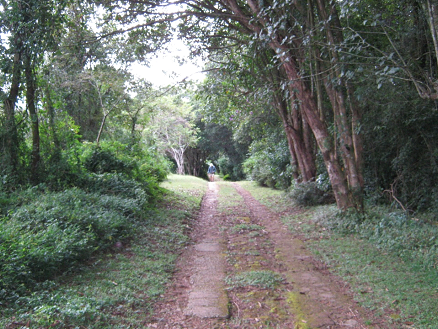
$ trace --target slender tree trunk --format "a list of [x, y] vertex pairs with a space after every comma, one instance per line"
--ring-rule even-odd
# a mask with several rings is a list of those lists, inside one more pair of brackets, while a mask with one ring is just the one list
[[8, 97], [4, 100], [4, 107], [6, 119], [6, 134], [5, 134], [7, 151], [9, 158], [11, 170], [14, 174], [17, 174], [18, 162], [18, 135], [15, 118], [15, 108], [19, 92], [20, 83], [21, 67], [21, 53], [17, 51], [14, 55], [12, 73], [12, 77], [11, 84]]
[[424, 5], [427, 18], [433, 41], [436, 60], [438, 65], [438, 4], [433, 0], [426, 0]]
[[[363, 196], [362, 157], [362, 146], [358, 144], [361, 140], [360, 136], [360, 132], [355, 129], [358, 124], [360, 110], [357, 109], [357, 102], [350, 103], [350, 108], [356, 107], [349, 112], [347, 105], [347, 96], [344, 91], [349, 91], [352, 95], [352, 87], [347, 85], [342, 73], [342, 65], [339, 59], [337, 50], [334, 49], [335, 45], [342, 45], [343, 41], [341, 25], [337, 14], [336, 3], [331, 0], [328, 6], [324, 0], [317, 0], [320, 15], [324, 22], [327, 39], [331, 46], [330, 53], [331, 57], [330, 61], [333, 73], [329, 75], [326, 79], [325, 87], [333, 108], [335, 123], [339, 137], [340, 146], [339, 150], [345, 166], [349, 188], [353, 202], [357, 208], [362, 210], [363, 206]], [[337, 85], [334, 85], [333, 81], [337, 81]], [[351, 122], [348, 121], [350, 116]]]
[[[322, 79], [318, 73], [322, 72], [321, 66], [318, 49], [314, 42], [312, 38], [310, 38], [310, 55], [311, 57], [310, 62], [312, 85], [312, 93], [316, 95], [317, 103], [318, 108], [321, 120], [324, 120], [323, 100], [322, 83]], [[315, 28], [315, 8], [313, 0], [308, 0], [307, 13], [308, 17], [309, 27], [312, 32]]]
[[98, 146], [100, 142], [100, 140], [105, 124], [108, 114], [104, 114], [102, 119], [101, 123], [96, 140], [96, 145]]
[[55, 147], [54, 153], [57, 155], [60, 155], [61, 148], [56, 128], [55, 121], [55, 115], [51, 92], [48, 82], [47, 81], [44, 88], [45, 98], [45, 107], [47, 111], [49, 119], [49, 127], [52, 135], [52, 139]]
[[288, 106], [284, 100], [277, 97], [277, 112], [282, 120], [287, 138], [292, 161], [292, 164], [298, 165], [298, 173], [295, 173], [294, 177], [297, 183], [313, 181], [316, 175], [316, 167], [313, 154], [313, 149], [306, 141], [307, 138], [306, 133], [310, 133], [302, 127], [307, 124], [299, 115], [298, 108], [294, 108], [294, 105]]
[[171, 148], [171, 153], [176, 162], [177, 166], [177, 174], [182, 175], [184, 175], [184, 150], [181, 149]]
[[289, 116], [292, 120], [294, 129], [298, 134], [296, 138], [300, 141], [295, 146], [297, 154], [298, 152], [302, 158], [303, 168], [303, 173], [304, 171], [303, 180], [305, 182], [314, 181], [316, 178], [316, 171], [315, 157], [313, 143], [312, 132], [309, 128], [308, 124], [301, 114], [301, 105], [299, 100], [296, 94], [292, 88], [290, 88], [290, 93], [292, 96], [290, 102], [291, 103], [290, 108]]
[[38, 115], [36, 111], [35, 100], [35, 82], [33, 69], [32, 65], [32, 61], [30, 55], [26, 55], [24, 59], [25, 66], [26, 88], [26, 101], [27, 107], [31, 120], [32, 144], [31, 167], [31, 179], [35, 184], [39, 182], [39, 174], [38, 176], [40, 161], [40, 143], [39, 126], [39, 122]]
[[297, 157], [294, 145], [295, 145], [295, 143], [292, 134], [294, 133], [291, 131], [291, 127], [288, 124], [283, 122], [283, 124], [285, 131], [286, 136], [288, 143], [288, 148], [291, 156], [292, 176], [297, 183], [301, 182], [301, 178], [299, 167], [300, 167], [297, 160]]
[[[293, 89], [289, 88], [289, 95], [287, 92], [274, 94], [274, 105], [280, 118], [281, 118], [287, 139], [289, 151], [291, 156], [291, 164], [293, 168], [292, 175], [296, 183], [307, 182], [314, 180], [316, 176], [316, 168], [312, 136], [312, 132], [309, 128], [307, 123], [300, 114], [299, 106], [299, 102]], [[279, 90], [281, 90], [280, 86], [281, 82], [288, 78], [284, 76], [284, 70], [274, 68], [270, 71], [272, 77], [267, 79]], [[265, 58], [267, 64], [270, 61]]]

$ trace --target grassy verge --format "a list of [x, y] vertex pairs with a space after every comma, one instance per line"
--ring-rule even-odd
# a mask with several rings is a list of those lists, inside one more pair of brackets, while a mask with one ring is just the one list
[[335, 210], [333, 206], [310, 207], [299, 211], [283, 212], [288, 208], [292, 208], [292, 201], [277, 191], [261, 187], [249, 182], [243, 182], [243, 186], [252, 193], [254, 197], [277, 213], [284, 213], [282, 219], [292, 232], [305, 238], [306, 244], [316, 256], [327, 263], [331, 271], [337, 274], [350, 284], [356, 299], [364, 306], [388, 318], [388, 320], [401, 328], [431, 329], [438, 327], [438, 275], [432, 254], [434, 246], [429, 247], [435, 238], [435, 225], [425, 222], [414, 223], [400, 215], [383, 211], [374, 212], [361, 221], [335, 218]]
[[[247, 190], [250, 191], [254, 198], [255, 198], [261, 203], [275, 211], [279, 213], [286, 210], [290, 208], [290, 204], [286, 198], [285, 200], [285, 195], [284, 191], [277, 190], [269, 188], [264, 188], [260, 187], [257, 183], [249, 181], [243, 181], [238, 183]], [[266, 192], [269, 191], [269, 193]]]
[[176, 258], [188, 240], [188, 234], [195, 218], [207, 186], [205, 181], [192, 177], [171, 175], [162, 185], [165, 190], [157, 202], [156, 209], [146, 210], [141, 214], [142, 220], [135, 221], [135, 235], [128, 241], [115, 243], [113, 247], [93, 257], [88, 264], [77, 266], [76, 270], [43, 283], [34, 293], [16, 300], [15, 304], [3, 305], [0, 311], [0, 327], [7, 328], [143, 328], [152, 312], [154, 304], [164, 292], [165, 286], [172, 275]]
[[[243, 203], [243, 199], [232, 186], [230, 182], [222, 181], [224, 182], [218, 182], [219, 186], [220, 186], [219, 193], [218, 211], [224, 215], [229, 215], [234, 213], [237, 207], [241, 207]], [[239, 209], [246, 213], [249, 211], [246, 209]]]

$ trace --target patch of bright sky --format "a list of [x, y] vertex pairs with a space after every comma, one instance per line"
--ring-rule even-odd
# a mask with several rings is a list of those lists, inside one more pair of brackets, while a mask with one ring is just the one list
[[[160, 87], [173, 85], [190, 80], [196, 82], [202, 81], [206, 76], [202, 71], [205, 63], [200, 59], [190, 59], [190, 51], [183, 41], [174, 36], [166, 48], [154, 54], [155, 56], [150, 59], [148, 64], [136, 63], [131, 66], [131, 72], [135, 77], [142, 78], [150, 82], [156, 87]], [[160, 9], [163, 12], [178, 12], [184, 9], [182, 4], [173, 4], [173, 1], [169, 1], [167, 6]], [[179, 22], [174, 22], [175, 26]]]
[[189, 56], [190, 53], [188, 49], [181, 40], [175, 39], [170, 42], [167, 48], [169, 50], [163, 50], [156, 53], [156, 57], [154, 57], [150, 60], [148, 65], [140, 63], [133, 64], [131, 67], [131, 71], [134, 76], [138, 78], [142, 78], [150, 82], [156, 87], [160, 87], [178, 84], [184, 80], [186, 81], [190, 80], [196, 82], [200, 82], [205, 78], [205, 74], [202, 72], [204, 64], [202, 60], [190, 59]]
[[[185, 80], [190, 80], [196, 82], [200, 82], [206, 77], [202, 71], [204, 64], [201, 59], [197, 60], [193, 60], [189, 59], [190, 52], [187, 46], [175, 36], [165, 48], [167, 48], [156, 53], [145, 63], [138, 62], [130, 65], [130, 72], [137, 78], [146, 80], [156, 87], [161, 87], [178, 84]], [[181, 5], [173, 4], [173, 1], [169, 1], [167, 5], [158, 10], [164, 13], [178, 12], [182, 10]], [[102, 8], [96, 7], [97, 19], [103, 16]], [[97, 26], [96, 22], [90, 21], [91, 26]], [[138, 22], [142, 21], [140, 16]]]

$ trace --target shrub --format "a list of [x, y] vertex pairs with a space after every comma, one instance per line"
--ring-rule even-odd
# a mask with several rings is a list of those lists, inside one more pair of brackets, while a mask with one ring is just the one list
[[130, 174], [133, 169], [133, 164], [119, 159], [111, 152], [107, 150], [103, 150], [99, 147], [95, 147], [92, 152], [85, 160], [84, 165], [86, 169], [90, 172], [98, 174], [109, 173], [115, 172], [122, 173]]
[[427, 222], [412, 218], [403, 212], [372, 211], [367, 214], [362, 214], [352, 210], [348, 212], [338, 212], [319, 218], [318, 221], [328, 228], [342, 234], [358, 234], [360, 237], [369, 241], [378, 248], [387, 252], [391, 252], [408, 261], [417, 263], [425, 267], [438, 267], [438, 227]]
[[[78, 262], [86, 260], [97, 250], [109, 247], [116, 241], [130, 236], [134, 221], [138, 216], [143, 203], [142, 196], [138, 198], [133, 198], [95, 193], [87, 193], [78, 189], [72, 189], [62, 192], [44, 194], [20, 207], [7, 218], [3, 219], [0, 224], [0, 298], [10, 299], [26, 292], [37, 282], [47, 280], [67, 270], [74, 268]], [[36, 195], [35, 189], [27, 195]], [[139, 196], [135, 190], [131, 196]], [[121, 191], [128, 195], [127, 191]]]
[[287, 145], [286, 139], [278, 139], [279, 137], [275, 135], [270, 135], [264, 140], [257, 140], [252, 143], [250, 149], [250, 156], [243, 164], [243, 169], [247, 177], [261, 185], [281, 189], [286, 189], [290, 186], [292, 179], [292, 167], [290, 163], [290, 154]]
[[236, 163], [230, 157], [226, 156], [221, 156], [217, 161], [217, 163], [218, 171], [223, 175], [227, 177], [226, 179], [235, 181], [243, 178], [244, 176], [242, 168], [242, 166], [240, 163]]
[[331, 203], [335, 201], [332, 193], [322, 190], [319, 186], [318, 182], [305, 182], [307, 183], [296, 184], [291, 190], [289, 194], [290, 198], [291, 198], [295, 201], [297, 205], [304, 206], [313, 206]]
[[106, 173], [101, 175], [95, 174], [90, 174], [85, 176], [79, 186], [90, 193], [95, 193], [116, 196], [138, 200], [143, 207], [148, 202], [149, 196], [147, 195], [155, 195], [155, 190], [158, 189], [158, 185], [154, 182], [149, 182], [149, 184], [145, 182], [143, 184], [132, 179], [128, 179], [125, 175], [116, 173]]
[[[131, 185], [138, 184], [134, 189], [142, 188], [150, 199], [154, 199], [157, 195], [159, 189], [158, 183], [164, 181], [169, 171], [169, 162], [165, 160], [162, 156], [150, 154], [123, 144], [111, 143], [107, 143], [98, 147], [85, 145], [82, 160], [85, 166], [91, 175], [82, 178], [82, 182], [81, 187], [95, 191], [106, 190], [111, 194], [110, 190], [121, 181], [131, 181]], [[104, 185], [110, 183], [112, 187], [108, 190]]]
[[143, 150], [139, 147], [115, 142], [102, 142], [99, 146], [84, 144], [83, 148], [82, 161], [86, 169], [90, 172], [98, 174], [109, 173], [122, 173], [126, 175], [130, 178], [141, 182], [153, 179], [158, 182], [164, 181], [170, 171], [170, 163], [163, 155], [159, 154], [153, 150]]

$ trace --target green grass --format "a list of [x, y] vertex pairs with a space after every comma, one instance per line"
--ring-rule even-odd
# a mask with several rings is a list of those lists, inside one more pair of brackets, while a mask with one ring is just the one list
[[380, 250], [365, 240], [359, 239], [353, 236], [346, 237], [332, 234], [330, 238], [312, 242], [308, 245], [333, 269], [349, 283], [356, 294], [356, 299], [369, 308], [383, 313], [387, 313], [394, 322], [404, 323], [411, 322], [415, 324], [415, 328], [436, 328], [438, 323], [438, 275], [435, 269], [426, 269], [413, 262], [407, 262], [393, 254]]
[[228, 285], [234, 288], [252, 286], [269, 289], [273, 289], [280, 284], [283, 280], [280, 274], [274, 272], [269, 270], [262, 270], [258, 271], [251, 271], [238, 273], [232, 276], [228, 276], [225, 280]]
[[[231, 185], [233, 183], [227, 182], [222, 181], [217, 183], [219, 186], [219, 200], [217, 209], [221, 214], [228, 215], [235, 213], [235, 207], [239, 207], [244, 204], [243, 199], [238, 193]], [[240, 208], [239, 211], [241, 216], [244, 212], [248, 212], [246, 208]]]
[[238, 183], [245, 189], [251, 193], [253, 197], [257, 199], [259, 202], [277, 212], [283, 211], [290, 207], [291, 203], [290, 199], [286, 199], [286, 193], [281, 190], [277, 190], [270, 188], [266, 187], [262, 187], [255, 182], [251, 181], [242, 181]]
[[207, 187], [207, 181], [193, 176], [186, 175], [182, 175], [170, 174], [166, 180], [159, 185], [166, 189], [181, 193], [186, 193], [190, 195], [202, 196], [205, 191], [206, 191]]
[[[336, 208], [332, 206], [318, 206], [295, 211], [283, 216], [282, 220], [289, 228], [293, 234], [299, 234], [307, 239], [306, 246], [310, 248], [316, 257], [327, 263], [331, 271], [341, 276], [350, 286], [360, 304], [383, 316], [400, 328], [433, 329], [438, 328], [438, 273], [433, 255], [434, 249], [433, 241], [435, 229], [433, 223], [416, 222], [397, 214], [386, 212], [380, 208], [380, 213], [372, 212], [363, 220], [351, 218], [336, 218]], [[278, 191], [259, 187], [255, 184], [244, 182], [243, 186], [249, 190], [254, 197], [277, 213], [284, 211], [293, 203], [280, 196]]]
[[20, 298], [13, 304], [1, 305], [0, 327], [7, 327], [13, 322], [15, 327], [48, 328], [143, 328], [146, 320], [152, 315], [154, 305], [164, 292], [167, 284], [172, 276], [177, 256], [188, 241], [188, 236], [208, 183], [195, 177], [171, 175], [162, 185], [166, 190], [157, 203], [157, 208], [143, 213], [144, 221], [136, 222], [134, 237], [120, 246], [114, 247], [106, 252], [95, 255], [87, 264], [77, 266], [75, 270], [44, 283], [33, 293]]

